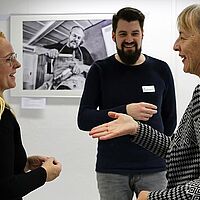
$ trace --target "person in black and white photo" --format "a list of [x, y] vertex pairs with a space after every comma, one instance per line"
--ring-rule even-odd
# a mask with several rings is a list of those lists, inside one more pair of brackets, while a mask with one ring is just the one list
[[60, 42], [53, 44], [44, 46], [44, 48], [38, 47], [36, 51], [38, 55], [43, 55], [47, 56], [47, 69], [50, 73], [49, 79], [46, 81], [40, 86], [35, 89], [41, 89], [45, 90], [52, 89], [56, 90], [67, 89], [71, 90], [74, 89], [82, 89], [85, 82], [85, 79], [91, 65], [94, 61], [89, 51], [85, 47], [81, 45], [83, 43], [84, 35], [84, 30], [79, 26], [73, 26], [70, 32], [69, 37], [64, 44]]

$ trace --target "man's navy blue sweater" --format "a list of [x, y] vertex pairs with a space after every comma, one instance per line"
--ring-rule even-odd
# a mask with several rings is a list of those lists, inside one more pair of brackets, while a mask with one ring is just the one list
[[[112, 119], [108, 117], [108, 111], [113, 111], [122, 113], [126, 113], [126, 105], [131, 103], [146, 102], [151, 103], [157, 106], [157, 113], [151, 118], [146, 123], [159, 131], [164, 133], [167, 135], [171, 135], [175, 129], [177, 120], [175, 94], [174, 84], [172, 74], [168, 64], [163, 61], [145, 55], [146, 59], [144, 63], [134, 66], [125, 65], [117, 61], [113, 55], [105, 59], [97, 61], [92, 65], [88, 74], [85, 85], [80, 104], [78, 116], [78, 125], [81, 130], [88, 131], [92, 129], [93, 127], [112, 120]], [[165, 161], [157, 156], [141, 147], [136, 144], [132, 143], [129, 136], [124, 136], [106, 141], [98, 141], [98, 147], [96, 168], [96, 172], [126, 174], [130, 174], [161, 171], [165, 170]]]

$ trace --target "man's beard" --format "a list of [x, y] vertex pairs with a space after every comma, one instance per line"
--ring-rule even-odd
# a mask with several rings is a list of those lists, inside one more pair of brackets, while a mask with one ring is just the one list
[[139, 45], [135, 44], [135, 51], [131, 50], [132, 51], [124, 51], [124, 43], [122, 43], [122, 47], [121, 51], [116, 45], [117, 52], [122, 62], [129, 65], [135, 64], [139, 58], [141, 54], [141, 46], [138, 50], [138, 46]]
[[70, 41], [69, 46], [70, 48], [74, 49], [78, 48], [79, 45], [76, 41], [72, 40], [74, 41]]

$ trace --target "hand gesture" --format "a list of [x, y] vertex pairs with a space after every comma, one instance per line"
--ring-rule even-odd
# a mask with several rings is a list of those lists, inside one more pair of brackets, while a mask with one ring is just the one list
[[149, 191], [141, 191], [138, 196], [137, 200], [148, 200], [148, 197]]
[[139, 103], [133, 103], [129, 104], [126, 106], [127, 114], [131, 116], [136, 120], [147, 121], [155, 114], [157, 113], [157, 106], [154, 105], [149, 103], [141, 102]]
[[49, 49], [48, 51], [47, 49], [46, 55], [48, 55], [48, 57], [53, 58], [57, 58], [59, 54], [58, 50], [56, 49]]
[[46, 181], [49, 182], [53, 180], [58, 177], [60, 173], [62, 168], [61, 163], [56, 160], [54, 159], [56, 158], [50, 157], [42, 164], [41, 168], [42, 167], [46, 170], [47, 176]]
[[80, 62], [77, 62], [75, 66], [73, 68], [72, 72], [75, 74], [80, 74], [84, 72], [88, 73], [90, 66], [88, 65], [86, 65]]
[[31, 156], [27, 158], [26, 167], [25, 166], [25, 171], [32, 170], [33, 170], [41, 166], [48, 158], [49, 157], [43, 156], [38, 156], [34, 155], [36, 156]]
[[98, 126], [93, 128], [88, 134], [94, 138], [98, 138], [101, 140], [105, 140], [110, 139], [121, 136], [131, 134], [131, 135], [137, 132], [137, 131], [139, 127], [138, 123], [130, 116], [129, 115], [113, 112], [109, 112], [108, 115], [115, 120], [112, 121]]

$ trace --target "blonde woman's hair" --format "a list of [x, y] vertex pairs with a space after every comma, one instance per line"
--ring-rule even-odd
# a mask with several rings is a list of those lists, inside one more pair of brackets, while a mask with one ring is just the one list
[[0, 120], [1, 118], [1, 117], [6, 105], [5, 101], [1, 96], [0, 99]]
[[[0, 96], [0, 119], [1, 121], [1, 117], [3, 113], [5, 108], [11, 109], [11, 106], [10, 108], [9, 103], [8, 105], [2, 96]], [[0, 38], [6, 38], [4, 33], [0, 31]], [[15, 116], [12, 110], [11, 110], [14, 116]]]
[[6, 38], [4, 33], [0, 31], [0, 37], [2, 38]]
[[[0, 99], [0, 120], [1, 118], [1, 117], [6, 105], [5, 101], [1, 96]], [[4, 33], [0, 31], [0, 38], [5, 38], [5, 37]]]
[[194, 4], [185, 8], [179, 15], [177, 19], [177, 24], [179, 29], [182, 28], [185, 30], [189, 30], [193, 32], [197, 32], [200, 33], [200, 4]]
[[5, 108], [9, 109], [12, 113], [15, 118], [15, 114], [13, 110], [10, 106], [4, 99], [4, 98], [0, 96], [0, 121]]

